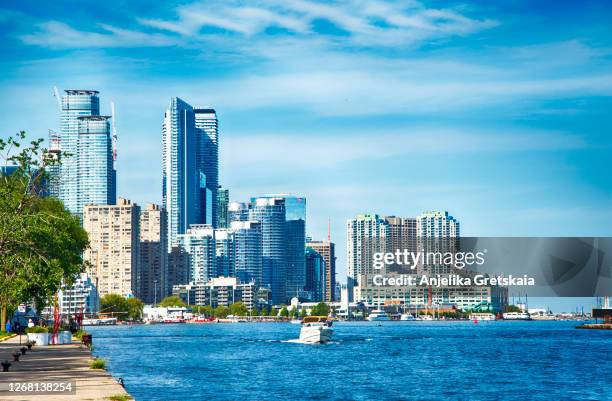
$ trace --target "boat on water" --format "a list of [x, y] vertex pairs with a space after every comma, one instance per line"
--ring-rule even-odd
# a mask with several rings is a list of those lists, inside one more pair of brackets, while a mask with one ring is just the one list
[[111, 325], [117, 325], [117, 318], [112, 317], [110, 318], [97, 318], [83, 319], [82, 324], [84, 326], [90, 326]]
[[306, 316], [301, 323], [301, 327], [299, 339], [300, 342], [313, 344], [320, 343], [326, 343], [331, 341], [333, 331], [331, 327], [332, 321], [323, 316]]
[[412, 314], [408, 313], [403, 313], [405, 314], [401, 314], [400, 319], [400, 321], [414, 321], [416, 320], [414, 316]]
[[292, 324], [301, 324], [302, 322], [301, 320], [297, 319], [293, 319], [289, 322]]
[[506, 320], [531, 320], [530, 314], [526, 312], [505, 312], [507, 313], [503, 313], [503, 319]]
[[415, 320], [422, 321], [432, 321], [434, 320], [433, 316], [429, 315], [425, 314], [427, 315], [419, 315], [419, 317], [415, 318]]
[[469, 319], [475, 321], [492, 321], [496, 320], [496, 318], [494, 314], [490, 313], [473, 313], [469, 315]]
[[388, 321], [389, 319], [388, 315], [382, 310], [380, 309], [375, 309], [368, 315], [367, 320], [370, 321]]

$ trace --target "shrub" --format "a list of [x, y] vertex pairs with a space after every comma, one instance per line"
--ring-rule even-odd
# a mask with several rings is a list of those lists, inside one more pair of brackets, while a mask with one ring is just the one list
[[106, 361], [103, 359], [99, 358], [96, 358], [91, 362], [90, 367], [93, 369], [106, 369]]
[[79, 338], [77, 339], [82, 340], [82, 336], [85, 334], [89, 334], [85, 331], [86, 330], [80, 329], [74, 333], [74, 337]]
[[26, 333], [48, 333], [48, 329], [47, 327], [37, 326], [33, 326], [35, 327], [30, 327], [26, 329]]
[[113, 395], [108, 397], [108, 399], [111, 401], [123, 401], [132, 400], [132, 397], [128, 395]]

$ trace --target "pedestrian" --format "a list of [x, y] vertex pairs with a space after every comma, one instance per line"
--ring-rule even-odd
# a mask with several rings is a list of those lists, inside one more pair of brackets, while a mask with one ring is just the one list
[[9, 319], [6, 323], [5, 328], [7, 333], [10, 333], [11, 331], [11, 323]]
[[35, 325], [32, 319], [30, 318], [28, 321], [28, 328], [31, 328], [35, 326]]

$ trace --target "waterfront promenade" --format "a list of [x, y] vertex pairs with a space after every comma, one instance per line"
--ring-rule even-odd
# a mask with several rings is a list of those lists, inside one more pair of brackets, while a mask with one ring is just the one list
[[[109, 400], [109, 397], [119, 395], [128, 395], [124, 389], [105, 369], [91, 369], [89, 365], [92, 359], [91, 352], [85, 347], [80, 344], [71, 344], [42, 347], [34, 347], [21, 357], [19, 362], [12, 362], [9, 372], [0, 372], [0, 384], [4, 387], [6, 383], [27, 382], [58, 382], [72, 380], [76, 387], [76, 394], [45, 394], [8, 396], [4, 393], [0, 393], [0, 400], [39, 400], [43, 401], [76, 400]], [[19, 336], [0, 342], [0, 361], [13, 360], [12, 353], [19, 348]], [[25, 334], [22, 338], [22, 342], [27, 341]]]

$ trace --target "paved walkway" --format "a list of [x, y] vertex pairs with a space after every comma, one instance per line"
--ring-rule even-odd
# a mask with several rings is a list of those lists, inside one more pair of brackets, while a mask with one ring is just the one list
[[[8, 396], [6, 392], [0, 392], [0, 400], [39, 400], [43, 401], [76, 400], [108, 400], [111, 395], [128, 395], [122, 386], [105, 370], [92, 369], [88, 366], [92, 358], [90, 351], [85, 347], [79, 344], [34, 347], [21, 356], [19, 362], [13, 362], [12, 352], [21, 347], [19, 336], [0, 342], [0, 361], [10, 360], [12, 364], [8, 372], [2, 372], [0, 366], [0, 385], [4, 388], [9, 383], [24, 382], [59, 381], [76, 380], [76, 394], [34, 395]], [[22, 342], [27, 341], [27, 335], [22, 336]]]

